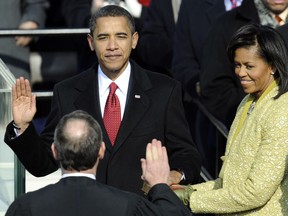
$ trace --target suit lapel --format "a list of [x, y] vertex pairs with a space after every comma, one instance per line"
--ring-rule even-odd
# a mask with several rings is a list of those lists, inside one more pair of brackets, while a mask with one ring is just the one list
[[135, 64], [136, 63], [131, 62], [131, 75], [125, 111], [121, 124], [115, 143], [113, 151], [117, 151], [118, 148], [122, 145], [133, 130], [139, 123], [143, 116], [148, 110], [150, 106], [150, 102], [149, 98], [146, 93], [147, 89], [151, 89], [152, 85], [147, 75], [142, 71], [144, 70]]
[[88, 72], [86, 76], [82, 77], [83, 80], [78, 82], [75, 87], [75, 91], [79, 94], [78, 95], [75, 100], [74, 104], [76, 108], [76, 109], [80, 109], [85, 111], [92, 115], [98, 122], [102, 129], [103, 137], [103, 139], [106, 144], [106, 148], [110, 153], [112, 149], [112, 147], [106, 131], [105, 128], [101, 112], [100, 106], [98, 82], [97, 71], [97, 66], [96, 66]]
[[[149, 78], [145, 72], [138, 65], [131, 61], [131, 76], [129, 86], [125, 111], [118, 134], [113, 148], [113, 152], [116, 152], [118, 148], [122, 145], [130, 134], [140, 121], [142, 117], [147, 111], [150, 106], [150, 100], [146, 93], [148, 89], [153, 88]], [[74, 103], [76, 109], [80, 109], [85, 111], [92, 115], [98, 122], [103, 130], [103, 138], [106, 144], [106, 149], [110, 152], [112, 151], [112, 147], [105, 128], [101, 113], [100, 107], [97, 76], [97, 67], [93, 68], [95, 69], [90, 69], [86, 76], [82, 77], [85, 81], [80, 81], [76, 84], [75, 89], [77, 96]]]
[[258, 16], [256, 5], [255, 7], [254, 1], [247, 0], [243, 0], [243, 1], [240, 7], [238, 7], [238, 11], [237, 15], [241, 16], [245, 19], [250, 22], [252, 21], [253, 22], [260, 23], [259, 14]]
[[99, 116], [101, 116], [99, 101], [98, 86], [97, 75], [97, 71], [93, 68], [94, 69], [90, 69], [86, 75], [86, 76], [81, 77], [82, 80], [78, 80], [80, 81], [75, 85], [75, 90], [78, 94], [78, 95], [75, 99], [74, 104], [77, 109], [80, 109], [85, 111], [92, 115], [92, 116], [98, 120], [99, 120]]

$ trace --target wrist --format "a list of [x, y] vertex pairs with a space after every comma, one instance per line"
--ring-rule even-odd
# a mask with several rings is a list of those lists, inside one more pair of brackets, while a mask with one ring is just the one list
[[180, 182], [183, 180], [185, 180], [185, 175], [183, 171], [178, 169], [172, 169], [170, 172], [169, 185], [181, 183]]
[[183, 171], [179, 169], [175, 169], [175, 171], [177, 171], [181, 176], [180, 181], [185, 180], [185, 175]]
[[14, 121], [14, 119], [12, 122], [13, 128], [17, 130], [18, 131], [22, 130], [21, 129], [21, 127], [17, 125]]
[[21, 134], [22, 133], [28, 128], [29, 124], [30, 123], [20, 124], [15, 123], [14, 119], [12, 122], [13, 127], [17, 132], [17, 133]]

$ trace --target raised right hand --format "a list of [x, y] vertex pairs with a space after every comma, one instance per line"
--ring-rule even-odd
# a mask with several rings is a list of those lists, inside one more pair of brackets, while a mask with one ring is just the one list
[[29, 80], [25, 79], [22, 77], [18, 78], [20, 79], [16, 79], [16, 83], [12, 87], [12, 112], [14, 123], [18, 126], [16, 127], [22, 128], [17, 132], [22, 133], [23, 133], [29, 125], [29, 124], [33, 119], [34, 116], [36, 112], [36, 96], [32, 94]]

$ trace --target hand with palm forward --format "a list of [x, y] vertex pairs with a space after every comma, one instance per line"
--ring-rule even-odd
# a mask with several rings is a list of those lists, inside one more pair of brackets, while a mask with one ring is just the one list
[[16, 83], [12, 86], [12, 112], [14, 123], [18, 128], [20, 128], [17, 133], [22, 133], [26, 130], [33, 118], [36, 112], [36, 96], [32, 94], [29, 80], [23, 78], [23, 77], [19, 77], [21, 78], [16, 79]]

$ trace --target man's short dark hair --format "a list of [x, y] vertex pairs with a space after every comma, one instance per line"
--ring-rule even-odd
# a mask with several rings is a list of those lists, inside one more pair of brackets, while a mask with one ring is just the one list
[[[90, 115], [86, 112], [79, 110], [73, 112], [62, 117], [55, 130], [54, 137], [54, 142], [57, 153], [57, 158], [60, 162], [62, 166], [66, 170], [75, 170], [79, 171], [86, 170], [92, 168], [95, 164], [97, 160], [99, 149], [103, 140], [102, 133], [101, 129], [97, 121]], [[72, 126], [77, 122], [82, 122], [84, 127], [77, 128], [77, 133], [71, 133], [71, 128], [66, 126], [68, 125]]]
[[92, 37], [96, 27], [96, 22], [98, 18], [105, 17], [125, 17], [127, 21], [132, 34], [134, 34], [135, 30], [135, 21], [132, 15], [125, 9], [119, 6], [115, 5], [109, 5], [101, 8], [97, 11], [91, 16], [89, 25], [90, 31]]

